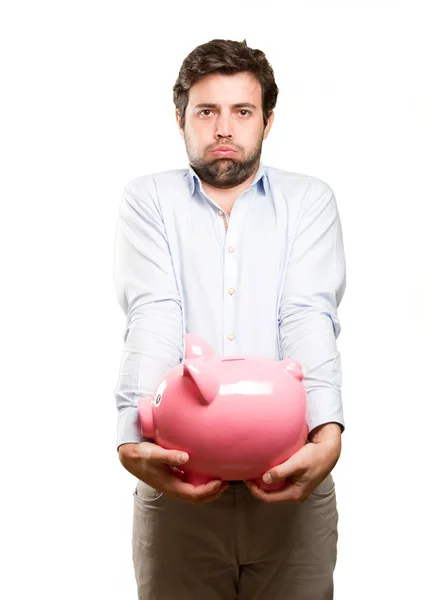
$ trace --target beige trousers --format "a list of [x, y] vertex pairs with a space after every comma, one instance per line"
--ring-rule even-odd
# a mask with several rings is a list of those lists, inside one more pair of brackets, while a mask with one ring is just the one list
[[286, 502], [277, 504], [268, 504], [256, 499], [242, 482], [232, 483], [219, 499], [207, 504], [195, 505], [163, 495], [139, 480], [134, 492], [133, 559], [139, 600], [333, 600], [333, 574], [337, 558], [338, 516], [333, 478], [330, 474], [303, 503]]

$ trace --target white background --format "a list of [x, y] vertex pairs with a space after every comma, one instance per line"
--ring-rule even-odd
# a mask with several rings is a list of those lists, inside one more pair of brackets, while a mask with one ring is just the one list
[[273, 67], [280, 91], [273, 128], [263, 147], [264, 164], [319, 177], [333, 187], [341, 216], [347, 264], [347, 289], [340, 308], [342, 332], [338, 340], [343, 369], [343, 396], [346, 422], [341, 459], [334, 471], [339, 511], [339, 543], [335, 582], [335, 600], [437, 597], [440, 592], [440, 520], [441, 320], [441, 37], [435, 2], [306, 2], [180, 2], [114, 1], [36, 2], [5, 2], [0, 14], [1, 86], [1, 325], [2, 347], [1, 400], [1, 597], [10, 600], [30, 598], [126, 600], [137, 597], [131, 559], [132, 492], [136, 481], [119, 463], [115, 447], [117, 414], [113, 395], [122, 350], [125, 319], [117, 303], [112, 276], [115, 227], [122, 190], [128, 181], [142, 174], [188, 166], [185, 148], [175, 123], [172, 89], [182, 61], [193, 48], [214, 38], [246, 39], [249, 46], [262, 49]]

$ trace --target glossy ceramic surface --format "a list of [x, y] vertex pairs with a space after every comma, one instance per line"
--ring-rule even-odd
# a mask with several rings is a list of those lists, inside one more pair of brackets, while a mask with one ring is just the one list
[[165, 448], [188, 451], [190, 459], [182, 468], [185, 480], [196, 485], [215, 479], [230, 480], [255, 480], [262, 489], [284, 488], [284, 484], [263, 484], [261, 477], [270, 468], [283, 462], [307, 442], [308, 428], [305, 420], [306, 402], [301, 365], [293, 358], [279, 361], [264, 357], [236, 355], [218, 356], [202, 338], [194, 334], [186, 334], [184, 360], [165, 376], [158, 386], [154, 397], [143, 397], [139, 403], [139, 412], [143, 435]]

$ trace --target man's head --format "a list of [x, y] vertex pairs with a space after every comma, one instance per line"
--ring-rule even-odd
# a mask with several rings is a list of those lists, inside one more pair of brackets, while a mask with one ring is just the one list
[[[185, 143], [190, 164], [202, 180], [215, 187], [230, 188], [239, 185], [251, 176], [259, 165], [263, 140], [268, 136], [273, 120], [278, 91], [272, 68], [262, 51], [250, 48], [243, 42], [215, 39], [194, 49], [184, 60], [173, 89], [177, 123]], [[223, 145], [233, 148], [236, 152], [225, 156], [212, 153], [216, 148]]]

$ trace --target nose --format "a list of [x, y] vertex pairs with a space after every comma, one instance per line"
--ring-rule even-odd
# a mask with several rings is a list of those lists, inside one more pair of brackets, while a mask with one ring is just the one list
[[231, 115], [224, 113], [220, 113], [216, 120], [215, 131], [215, 135], [218, 139], [221, 138], [232, 138], [232, 126]]

